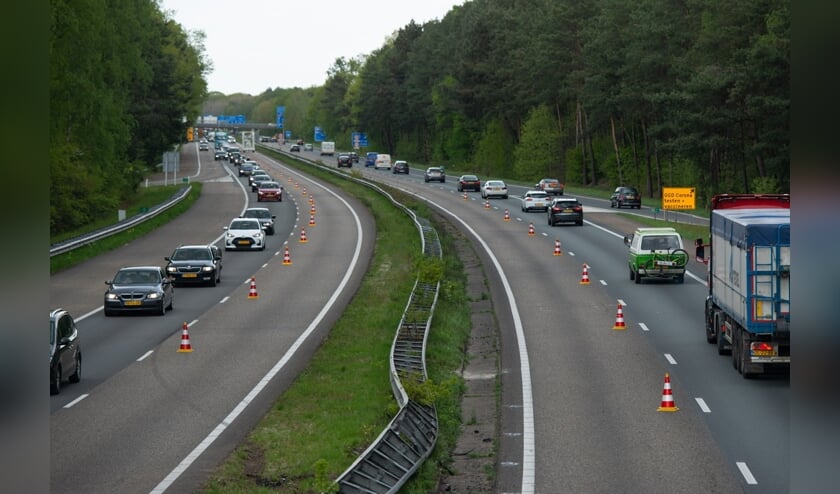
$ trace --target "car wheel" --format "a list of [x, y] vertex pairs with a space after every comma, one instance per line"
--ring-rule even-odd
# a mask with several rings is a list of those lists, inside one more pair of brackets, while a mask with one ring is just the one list
[[163, 316], [166, 314], [166, 305], [165, 301], [161, 300], [161, 302], [159, 308], [156, 315]]
[[510, 197], [507, 195], [502, 196], [503, 199], [507, 199]]
[[210, 285], [210, 286], [214, 287], [217, 286], [217, 281], [218, 279], [215, 273], [214, 274], [211, 278]]
[[636, 284], [640, 284], [641, 283], [641, 279], [642, 277], [639, 273], [635, 273], [635, 282]]
[[258, 202], [262, 202], [262, 198], [258, 196]]
[[77, 353], [75, 361], [75, 366], [74, 373], [69, 376], [69, 381], [72, 383], [76, 383], [80, 382], [81, 378], [82, 363], [81, 358], [81, 354]]
[[50, 389], [50, 394], [54, 395], [59, 393], [61, 388], [61, 380], [62, 382], [61, 374], [61, 370], [60, 365], [51, 376]]
[[629, 269], [629, 278], [631, 281], [635, 280], [635, 272], [631, 269]]
[[577, 222], [576, 220], [576, 225], [579, 226], [583, 226], [583, 220], [578, 220]]
[[104, 310], [104, 314], [106, 317], [110, 317], [113, 316], [113, 312], [105, 308]]
[[683, 284], [684, 282], [684, 274], [680, 274], [682, 275], [678, 275], [675, 280], [677, 284]]

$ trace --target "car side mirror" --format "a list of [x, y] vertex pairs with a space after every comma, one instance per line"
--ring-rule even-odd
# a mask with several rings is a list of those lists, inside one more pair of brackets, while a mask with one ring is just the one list
[[171, 261], [170, 257], [165, 257], [163, 258], [167, 261]]
[[623, 239], [625, 245], [629, 247], [631, 245], [632, 241], [632, 235], [625, 235]]

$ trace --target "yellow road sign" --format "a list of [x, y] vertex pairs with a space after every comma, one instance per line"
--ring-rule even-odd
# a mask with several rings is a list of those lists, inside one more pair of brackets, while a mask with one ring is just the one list
[[696, 199], [695, 188], [679, 187], [663, 187], [662, 198], [662, 208], [668, 210], [691, 210], [696, 209]]

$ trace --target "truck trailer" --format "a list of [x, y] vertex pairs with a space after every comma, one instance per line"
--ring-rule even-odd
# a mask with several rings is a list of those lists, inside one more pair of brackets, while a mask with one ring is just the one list
[[707, 342], [717, 345], [718, 353], [722, 355], [731, 354], [733, 365], [745, 378], [765, 373], [772, 369], [790, 369], [790, 194], [721, 194], [711, 199], [710, 240], [707, 262], [708, 270], [708, 294], [705, 304], [705, 327]]

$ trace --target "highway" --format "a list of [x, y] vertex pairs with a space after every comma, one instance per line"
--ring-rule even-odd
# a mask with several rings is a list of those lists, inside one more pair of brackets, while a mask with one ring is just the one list
[[[421, 198], [450, 219], [474, 241], [491, 279], [490, 291], [502, 334], [502, 407], [496, 492], [788, 492], [789, 381], [783, 377], [744, 380], [703, 337], [704, 268], [697, 263], [683, 285], [652, 281], [637, 286], [629, 280], [623, 235], [632, 231], [632, 223], [609, 208], [608, 201], [584, 198], [585, 226], [547, 227], [544, 213], [521, 213], [516, 195], [525, 189], [512, 187], [510, 200], [492, 199], [488, 210], [478, 193], [458, 194], [453, 176], [444, 184], [423, 184], [422, 170], [413, 169], [408, 176], [356, 166], [352, 169]], [[296, 235], [308, 218], [305, 196], [286, 181], [287, 201], [271, 205], [277, 215], [277, 232], [265, 252], [225, 252], [222, 284], [215, 288], [176, 289], [175, 310], [165, 316], [106, 318], [98, 310], [107, 280], [121, 264], [160, 264], [178, 243], [212, 242], [253, 195], [242, 191], [220, 163], [204, 154], [199, 175], [205, 191], [191, 211], [166, 227], [101, 258], [52, 277], [51, 303], [83, 316], [85, 362], [82, 382], [51, 398], [52, 478], [53, 492], [146, 492], [169, 486], [168, 492], [190, 492], [241, 438], [302, 367], [359, 282], [372, 251], [374, 225], [368, 211], [339, 191], [329, 191], [265, 158], [258, 159], [315, 192], [319, 226], [306, 230], [311, 239], [305, 247], [297, 246]], [[224, 421], [311, 327], [311, 335], [234, 420]], [[658, 412], [665, 373], [669, 373], [678, 413]], [[188, 466], [181, 462], [224, 422], [219, 438]], [[182, 322], [189, 323], [194, 353], [177, 354]], [[282, 266], [278, 256], [283, 242], [292, 246], [293, 266]], [[260, 300], [247, 299], [249, 276], [256, 275]], [[622, 306], [626, 330], [614, 330], [618, 303]], [[589, 266], [590, 285], [580, 284], [583, 263]], [[554, 240], [561, 240], [563, 256], [553, 256]], [[178, 467], [184, 469], [169, 485], [164, 483]], [[321, 321], [316, 320], [328, 303], [335, 303]], [[302, 152], [303, 158], [318, 159], [317, 152]], [[343, 200], [322, 200], [332, 192]], [[503, 222], [503, 210], [508, 209], [512, 220]], [[532, 222], [536, 235], [526, 234]]]

